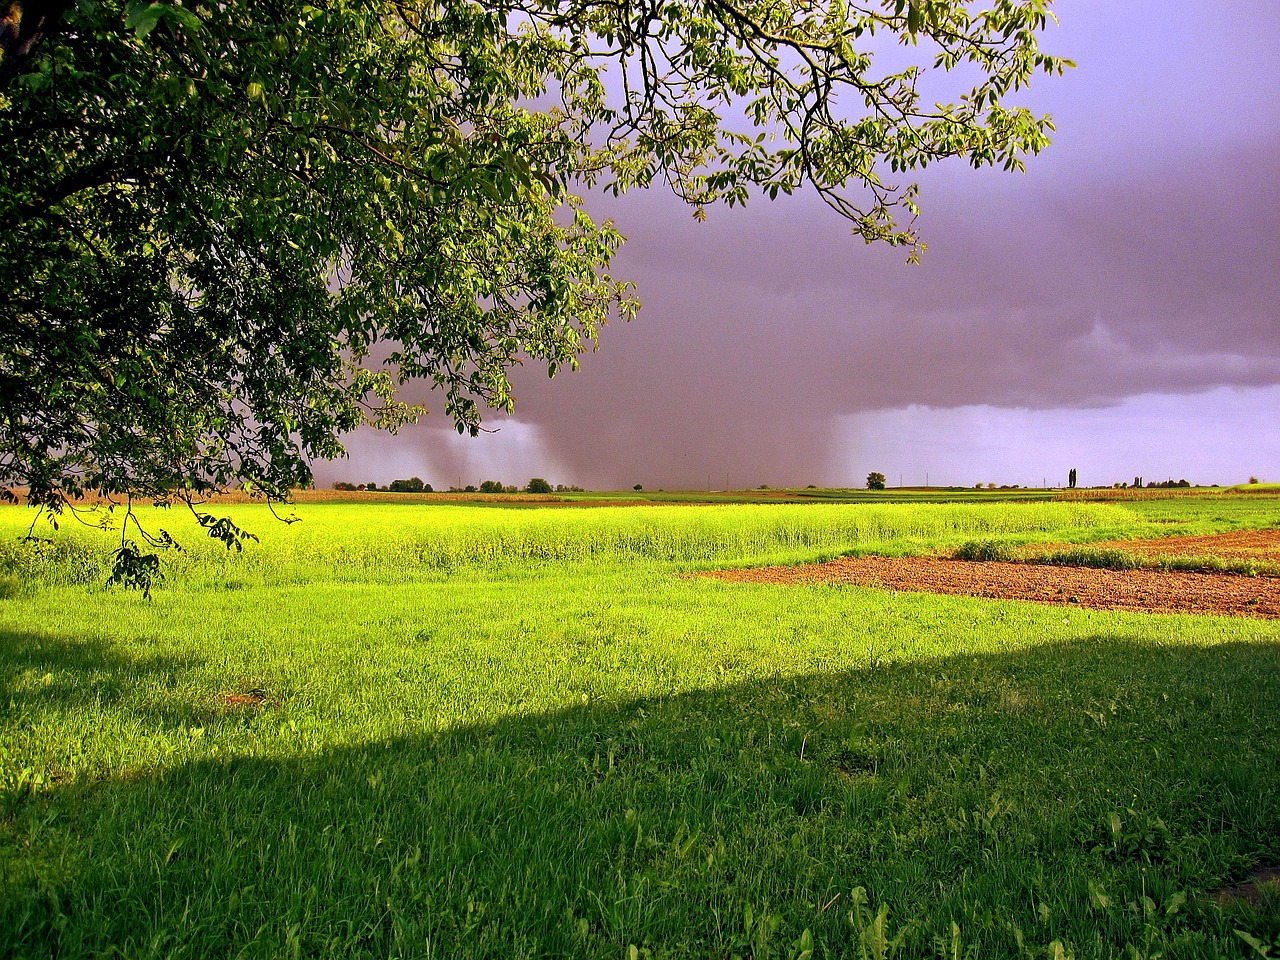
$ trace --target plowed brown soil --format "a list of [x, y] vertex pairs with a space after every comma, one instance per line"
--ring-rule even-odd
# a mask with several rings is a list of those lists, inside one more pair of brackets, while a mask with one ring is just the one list
[[1179, 536], [1146, 540], [1114, 541], [1089, 545], [1095, 547], [1117, 548], [1144, 555], [1189, 556], [1212, 556], [1251, 559], [1280, 560], [1280, 529], [1250, 531], [1236, 531], [1222, 534], [1198, 536]]
[[[866, 556], [801, 566], [715, 571], [705, 575], [732, 582], [790, 584], [846, 583], [877, 588], [1023, 600], [1106, 609], [1233, 615], [1272, 618], [1280, 617], [1280, 577], [1143, 570], [1117, 570], [1007, 562], [974, 562], [931, 557], [898, 558]], [[1272, 556], [1280, 541], [1276, 530], [1210, 537], [1176, 538], [1192, 546], [1169, 548], [1174, 539], [1117, 543], [1117, 547], [1148, 553], [1146, 544], [1159, 544], [1159, 548], [1149, 552], [1225, 556]]]

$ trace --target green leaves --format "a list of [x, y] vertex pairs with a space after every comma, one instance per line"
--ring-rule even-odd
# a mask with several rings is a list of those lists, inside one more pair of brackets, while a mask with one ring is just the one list
[[201, 20], [187, 8], [169, 3], [153, 2], [149, 3], [133, 0], [126, 7], [125, 28], [134, 31], [136, 36], [141, 39], [145, 37], [162, 22], [167, 21], [193, 35], [201, 29]]
[[161, 21], [166, 5], [158, 3], [136, 3], [129, 4], [125, 21], [126, 28], [135, 31], [138, 37], [145, 37]]
[[133, 542], [129, 541], [123, 544], [115, 553], [111, 575], [108, 581], [108, 586], [118, 585], [142, 591], [145, 598], [149, 601], [151, 588], [159, 574], [159, 557], [155, 554], [142, 554]]

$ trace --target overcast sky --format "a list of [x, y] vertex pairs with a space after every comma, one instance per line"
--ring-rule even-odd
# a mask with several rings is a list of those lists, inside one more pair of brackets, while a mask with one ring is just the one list
[[1228, 484], [1256, 476], [1280, 482], [1280, 56], [1280, 30], [1271, 0], [1057, 0], [1060, 27], [1051, 28], [1041, 45], [1080, 64], [1063, 79], [1041, 78], [1019, 102], [1056, 119], [1055, 144], [1021, 175], [951, 164], [923, 176], [921, 228], [928, 246], [921, 266], [907, 266], [903, 251], [868, 247], [811, 196], [754, 202], [745, 210], [713, 209], [700, 225], [678, 201], [657, 191], [594, 204], [593, 213], [614, 218], [628, 240], [612, 272], [637, 281], [643, 308], [635, 322], [609, 326], [579, 371], [554, 378], [518, 372], [516, 415], [491, 419], [497, 433], [458, 439], [439, 412], [394, 438], [365, 431], [349, 437], [350, 460], [316, 466], [319, 484], [418, 476], [439, 488], [491, 478], [521, 485], [532, 476], [597, 489], [857, 485], [874, 469], [896, 484], [1062, 483], [1073, 466], [1083, 486], [1142, 477]]

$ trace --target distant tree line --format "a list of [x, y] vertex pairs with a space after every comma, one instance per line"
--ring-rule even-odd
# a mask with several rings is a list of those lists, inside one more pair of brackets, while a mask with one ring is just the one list
[[1169, 479], [1160, 482], [1154, 481], [1148, 481], [1144, 482], [1142, 477], [1135, 477], [1133, 483], [1123, 482], [1118, 482], [1111, 485], [1116, 489], [1164, 489], [1189, 488], [1195, 485], [1185, 479], [1175, 480]]
[[[469, 485], [463, 487], [451, 486], [447, 492], [458, 493], [512, 494], [519, 493], [547, 494], [555, 492], [584, 492], [581, 486], [557, 484], [553, 487], [546, 479], [536, 477], [530, 479], [523, 489], [513, 485], [506, 485], [497, 480], [483, 480], [479, 486]], [[415, 493], [435, 493], [433, 486], [417, 477], [407, 479], [396, 479], [383, 488], [375, 482], [356, 484], [344, 480], [333, 483], [333, 489], [340, 491], [377, 491]]]

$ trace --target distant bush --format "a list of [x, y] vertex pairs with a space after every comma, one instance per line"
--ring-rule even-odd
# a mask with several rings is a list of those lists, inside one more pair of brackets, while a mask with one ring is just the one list
[[354, 491], [358, 488], [354, 484], [344, 481], [340, 481], [333, 484], [333, 489], [340, 491]]
[[552, 492], [552, 487], [548, 481], [542, 478], [535, 477], [530, 479], [526, 485], [525, 491], [534, 494], [544, 494]]
[[988, 541], [968, 541], [955, 550], [953, 558], [959, 560], [982, 562], [1011, 562], [1019, 559], [1013, 547], [1004, 542], [987, 540]]
[[500, 481], [492, 480], [485, 480], [480, 485], [479, 492], [489, 494], [503, 493], [503, 485]]
[[642, 484], [635, 484], [633, 488], [634, 491], [641, 491], [644, 489], [643, 488]]
[[398, 479], [392, 481], [388, 488], [391, 492], [402, 492], [417, 493], [424, 492], [424, 488], [428, 490], [420, 478], [414, 477], [407, 480]]

